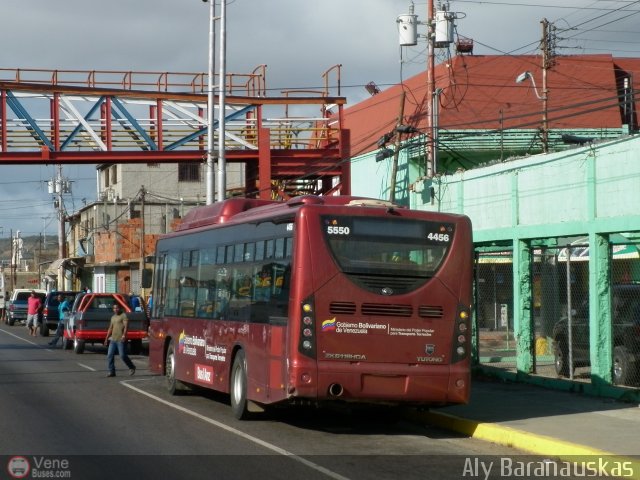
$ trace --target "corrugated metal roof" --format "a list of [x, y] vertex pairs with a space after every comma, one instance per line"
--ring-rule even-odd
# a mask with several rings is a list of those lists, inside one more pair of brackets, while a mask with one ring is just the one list
[[[542, 73], [540, 55], [522, 56], [456, 56], [448, 63], [438, 64], [435, 73], [435, 88], [441, 88], [439, 125], [441, 130], [460, 130], [537, 129], [541, 126], [543, 103], [536, 95], [530, 80], [516, 84], [515, 77], [526, 71], [532, 72], [539, 95], [542, 95]], [[617, 59], [608, 54], [597, 55], [557, 56], [553, 67], [548, 72], [548, 130], [583, 131], [591, 129], [604, 131], [621, 130], [623, 122], [619, 105], [619, 78], [627, 72], [640, 72], [640, 59]], [[426, 129], [426, 101], [427, 77], [426, 71], [346, 109], [344, 113], [345, 126], [351, 130], [352, 155], [356, 156], [377, 149], [376, 141], [395, 126], [400, 106], [401, 90], [405, 90], [405, 122], [422, 130]]]

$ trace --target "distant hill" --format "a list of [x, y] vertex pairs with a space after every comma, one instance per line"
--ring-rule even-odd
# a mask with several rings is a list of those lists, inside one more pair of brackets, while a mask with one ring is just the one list
[[[23, 257], [31, 267], [29, 268], [37, 270], [37, 264], [48, 262], [58, 258], [58, 241], [57, 236], [51, 236], [47, 235], [45, 245], [45, 239], [40, 235], [21, 237], [23, 241]], [[8, 237], [0, 237], [0, 261], [2, 265], [9, 265], [11, 256], [11, 239]]]

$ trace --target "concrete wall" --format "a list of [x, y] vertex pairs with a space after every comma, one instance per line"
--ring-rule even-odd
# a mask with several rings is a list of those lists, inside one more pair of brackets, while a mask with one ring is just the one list
[[[99, 186], [96, 198], [101, 199], [101, 193], [109, 189], [113, 192], [110, 194], [121, 200], [135, 199], [143, 186], [149, 193], [149, 200], [153, 200], [154, 195], [158, 195], [157, 199], [172, 199], [177, 202], [181, 198], [185, 201], [193, 202], [204, 201], [206, 197], [206, 170], [204, 164], [200, 164], [200, 181], [178, 181], [178, 164], [118, 164], [103, 167], [98, 169], [98, 180]], [[227, 164], [227, 188], [232, 189], [242, 187], [244, 183], [244, 164]], [[110, 176], [107, 182], [106, 176]]]
[[[481, 242], [518, 238], [532, 238], [586, 234], [591, 231], [612, 232], [640, 230], [640, 137], [626, 137], [616, 141], [557, 153], [510, 160], [488, 166], [441, 177], [420, 181], [418, 168], [407, 167], [406, 159], [401, 156], [401, 168], [398, 175], [410, 175], [403, 185], [412, 185], [412, 190], [398, 191], [396, 196], [415, 209], [464, 213], [471, 218], [474, 228], [474, 241]], [[351, 193], [358, 195], [388, 199], [391, 159], [376, 163], [373, 154], [353, 160]], [[432, 199], [429, 193], [432, 187], [434, 195]]]

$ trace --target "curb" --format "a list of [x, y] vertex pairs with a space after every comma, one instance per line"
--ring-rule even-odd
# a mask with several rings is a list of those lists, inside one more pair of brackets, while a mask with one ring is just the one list
[[448, 414], [429, 411], [412, 415], [413, 419], [434, 426], [459, 433], [466, 436], [521, 450], [532, 454], [550, 457], [570, 462], [577, 461], [577, 457], [590, 456], [602, 458], [613, 464], [626, 464], [634, 471], [631, 475], [625, 475], [624, 478], [640, 480], [640, 462], [636, 459], [619, 455], [609, 452], [547, 436], [532, 433], [493, 423], [487, 423], [466, 419]]

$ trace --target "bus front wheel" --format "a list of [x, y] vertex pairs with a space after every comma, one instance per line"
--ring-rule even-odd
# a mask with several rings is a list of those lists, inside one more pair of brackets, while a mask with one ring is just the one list
[[176, 379], [176, 361], [175, 348], [172, 341], [168, 348], [165, 363], [165, 378], [167, 389], [171, 395], [177, 395], [186, 389], [185, 385], [180, 381]]
[[230, 395], [231, 407], [234, 417], [240, 420], [247, 419], [249, 415], [247, 396], [247, 370], [245, 354], [242, 350], [239, 350], [236, 355], [233, 364], [231, 374]]

